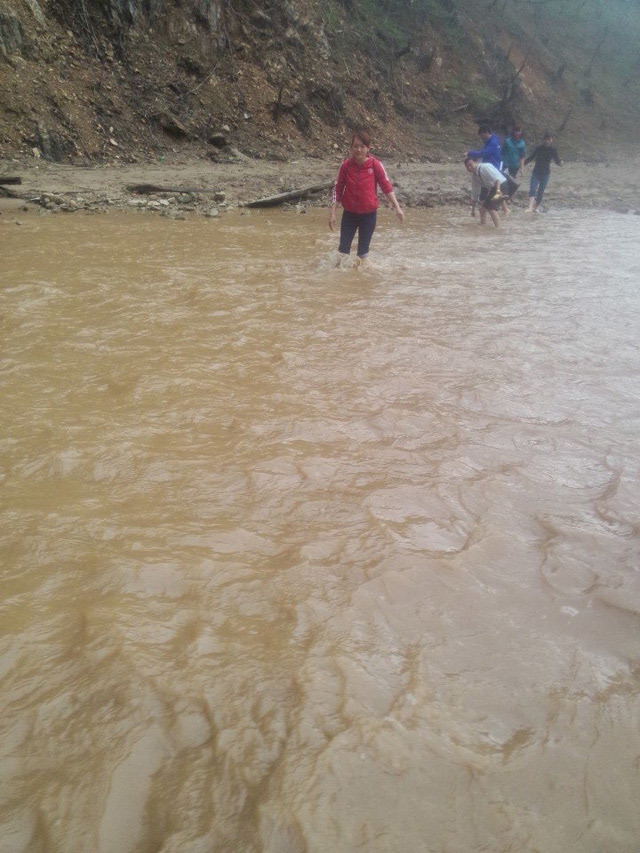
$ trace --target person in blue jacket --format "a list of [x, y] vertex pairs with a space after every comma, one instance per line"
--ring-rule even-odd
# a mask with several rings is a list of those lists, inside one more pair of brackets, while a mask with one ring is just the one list
[[[488, 126], [480, 124], [478, 133], [484, 143], [483, 148], [476, 150], [471, 150], [464, 154], [465, 161], [470, 158], [476, 161], [480, 160], [484, 163], [489, 163], [497, 169], [501, 171], [502, 161], [502, 151], [500, 142], [498, 136], [490, 131]], [[475, 209], [478, 202], [479, 185], [476, 176], [472, 174], [472, 207], [471, 214], [475, 217]], [[508, 213], [506, 202], [502, 206], [503, 213]]]
[[498, 137], [494, 132], [493, 134], [487, 126], [481, 125], [478, 132], [484, 143], [483, 147], [478, 150], [470, 150], [465, 154], [465, 158], [472, 158], [475, 160], [482, 160], [483, 163], [489, 163], [499, 170], [501, 169], [502, 161], [502, 148]]

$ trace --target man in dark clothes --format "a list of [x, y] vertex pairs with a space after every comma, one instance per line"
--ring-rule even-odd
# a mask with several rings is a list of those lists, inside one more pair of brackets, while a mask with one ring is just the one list
[[563, 165], [553, 144], [553, 137], [550, 131], [545, 131], [541, 145], [537, 146], [530, 156], [525, 161], [525, 165], [535, 159], [535, 162], [530, 181], [529, 198], [529, 207], [527, 212], [535, 212], [540, 206], [550, 175], [550, 165], [552, 160], [559, 166]]

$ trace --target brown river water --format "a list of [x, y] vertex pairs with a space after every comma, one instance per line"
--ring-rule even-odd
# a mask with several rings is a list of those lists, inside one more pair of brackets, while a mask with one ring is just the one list
[[640, 372], [639, 217], [593, 211], [511, 216], [503, 229], [481, 228], [463, 210], [410, 211], [403, 229], [382, 212], [369, 270], [334, 269], [326, 210], [260, 212], [178, 222], [143, 214], [27, 218], [2, 230], [2, 433], [0, 446], [2, 590], [0, 621], [0, 850], [72, 853], [376, 851], [637, 851], [640, 846]]

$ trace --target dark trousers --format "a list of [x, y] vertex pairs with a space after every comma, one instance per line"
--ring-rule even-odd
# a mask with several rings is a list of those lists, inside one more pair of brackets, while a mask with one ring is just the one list
[[377, 211], [363, 214], [354, 213], [347, 211], [343, 211], [340, 230], [340, 242], [338, 252], [349, 255], [356, 230], [358, 233], [357, 256], [361, 258], [368, 254], [370, 244], [376, 225], [377, 215]]
[[543, 174], [538, 173], [534, 170], [532, 173], [530, 181], [529, 197], [535, 197], [537, 206], [541, 204], [547, 184], [550, 176], [550, 172], [542, 173]]

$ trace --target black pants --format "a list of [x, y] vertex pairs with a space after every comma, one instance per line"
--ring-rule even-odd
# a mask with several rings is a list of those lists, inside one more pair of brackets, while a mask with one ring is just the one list
[[519, 187], [519, 184], [515, 181], [513, 176], [507, 171], [506, 176], [506, 180], [501, 186], [501, 192], [506, 195], [511, 199]]
[[[502, 205], [502, 198], [499, 202], [492, 201], [493, 193], [493, 187], [487, 188], [482, 186], [479, 199], [483, 208], [490, 210], [498, 210]], [[500, 188], [500, 192], [511, 199], [513, 195], [519, 186], [509, 175], [506, 180], [501, 183]]]
[[363, 214], [353, 213], [345, 210], [342, 215], [340, 231], [340, 242], [338, 250], [340, 253], [349, 254], [351, 249], [351, 245], [356, 232], [358, 232], [357, 257], [364, 258], [368, 253], [371, 239], [375, 230], [377, 217], [377, 211]]

